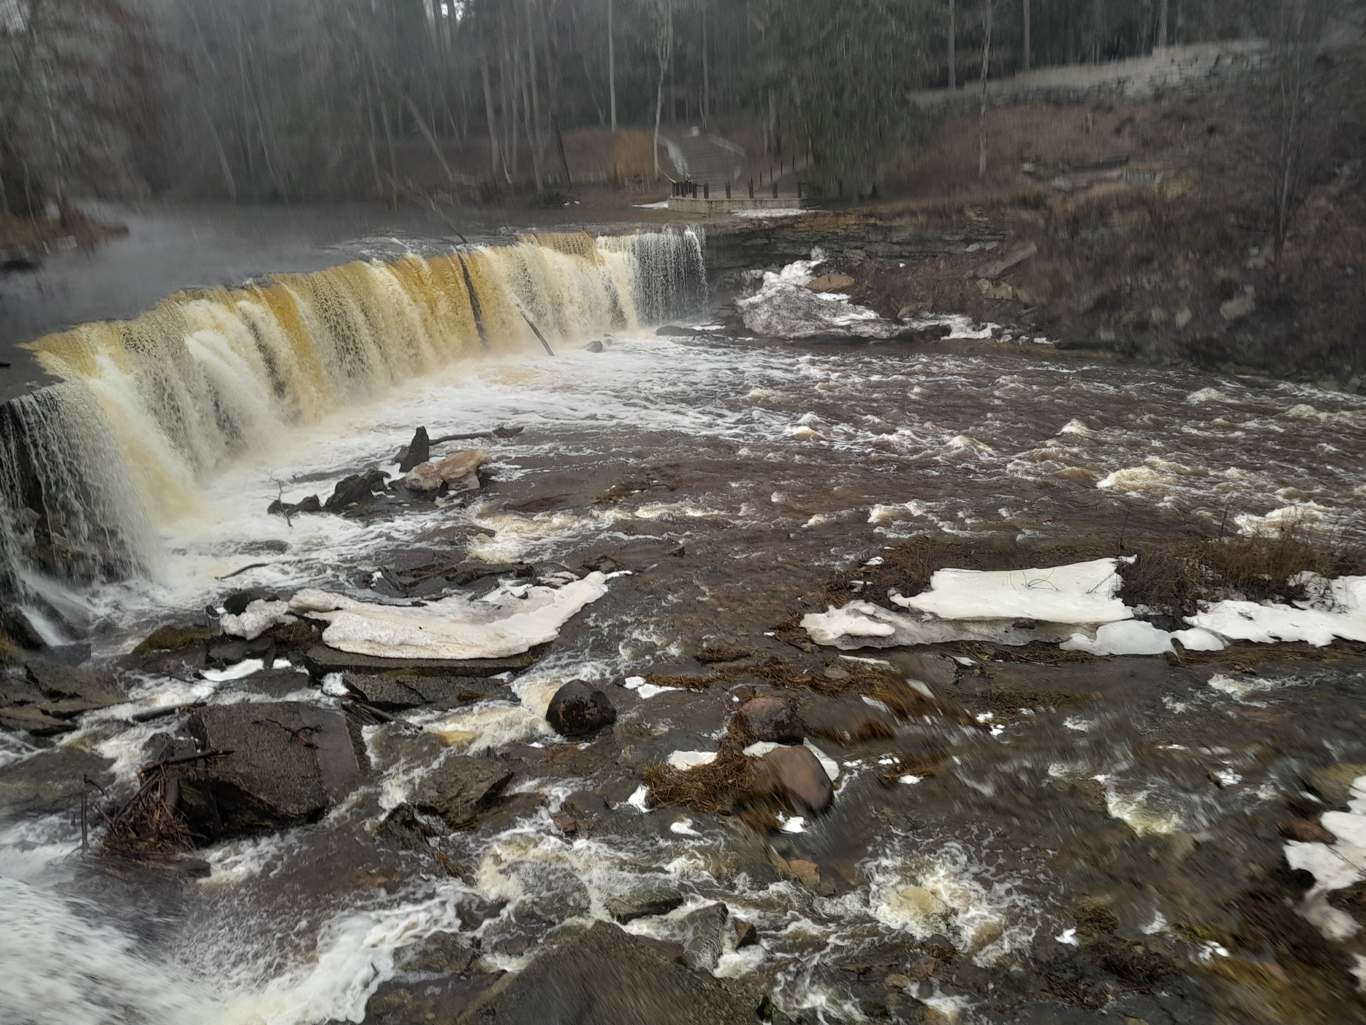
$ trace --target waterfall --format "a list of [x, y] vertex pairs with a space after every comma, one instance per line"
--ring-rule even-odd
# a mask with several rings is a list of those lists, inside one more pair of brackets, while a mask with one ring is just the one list
[[292, 427], [317, 421], [344, 403], [376, 398], [390, 388], [463, 358], [541, 350], [528, 320], [550, 340], [570, 343], [660, 323], [695, 310], [706, 294], [700, 229], [594, 238], [582, 233], [523, 236], [510, 245], [467, 248], [444, 256], [349, 264], [314, 273], [283, 275], [257, 286], [177, 293], [133, 321], [89, 323], [31, 343], [41, 363], [62, 382], [0, 406], [0, 597], [38, 597], [50, 583], [120, 579], [152, 568], [157, 560], [158, 524], [194, 510], [198, 488], [238, 457]]

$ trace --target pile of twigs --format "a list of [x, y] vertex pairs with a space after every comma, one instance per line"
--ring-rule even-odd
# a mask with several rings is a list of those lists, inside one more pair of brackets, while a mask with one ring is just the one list
[[184, 816], [177, 806], [179, 802], [179, 775], [171, 770], [177, 767], [231, 754], [231, 751], [210, 751], [192, 755], [161, 760], [137, 770], [141, 786], [129, 800], [109, 812], [97, 804], [95, 808], [104, 819], [107, 827], [101, 842], [105, 850], [124, 855], [139, 857], [170, 857], [193, 848], [193, 840]]

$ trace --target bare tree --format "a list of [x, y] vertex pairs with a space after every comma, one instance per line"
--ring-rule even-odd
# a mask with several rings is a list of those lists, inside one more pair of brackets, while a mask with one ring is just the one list
[[979, 124], [979, 177], [985, 177], [987, 169], [987, 141], [986, 122], [988, 91], [988, 77], [994, 18], [995, 0], [983, 0], [984, 32], [981, 65], [981, 90]]
[[673, 55], [673, 0], [655, 0], [655, 50], [658, 62], [658, 80], [654, 124], [653, 142], [655, 179], [658, 180], [661, 172], [658, 153], [660, 125], [664, 80], [670, 69]]

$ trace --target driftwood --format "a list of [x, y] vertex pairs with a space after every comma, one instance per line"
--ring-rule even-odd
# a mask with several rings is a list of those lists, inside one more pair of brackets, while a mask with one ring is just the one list
[[255, 568], [263, 568], [272, 564], [265, 562], [257, 562], [243, 567], [231, 573], [214, 578], [220, 581], [230, 579]]
[[[176, 807], [179, 800], [179, 780], [165, 771], [169, 768], [233, 754], [232, 750], [215, 750], [160, 760], [137, 770], [143, 782], [138, 791], [111, 816], [97, 804], [96, 809], [108, 824], [102, 843], [105, 849], [121, 854], [145, 857], [168, 857], [192, 848], [193, 843], [183, 815]], [[83, 846], [86, 839], [83, 818]]]
[[549, 344], [543, 335], [525, 311], [519, 307], [519, 311], [528, 325], [544, 347], [548, 354], [553, 357], [555, 355]]

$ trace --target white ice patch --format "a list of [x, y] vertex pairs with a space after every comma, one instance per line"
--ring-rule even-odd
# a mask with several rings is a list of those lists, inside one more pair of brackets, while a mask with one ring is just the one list
[[1059, 646], [1064, 650], [1081, 650], [1097, 655], [1154, 655], [1174, 651], [1172, 640], [1178, 640], [1187, 650], [1204, 651], [1222, 650], [1226, 645], [1220, 638], [1206, 630], [1197, 628], [1174, 632], [1163, 631], [1144, 621], [1130, 620], [1100, 625], [1091, 636], [1080, 631]]
[[702, 834], [693, 827], [693, 819], [684, 817], [677, 820], [670, 825], [670, 831], [678, 835], [693, 837], [700, 837]]
[[1027, 619], [1062, 624], [1104, 624], [1132, 618], [1134, 612], [1115, 596], [1122, 582], [1117, 572], [1117, 559], [1107, 558], [1089, 562], [1038, 569], [987, 571], [942, 569], [934, 573], [927, 590], [909, 599], [894, 595], [892, 600], [902, 607], [928, 613], [945, 620]]
[[828, 777], [832, 782], [838, 779], [840, 771], [838, 763], [808, 740], [804, 740], [803, 744], [817, 759]]
[[507, 584], [475, 602], [459, 594], [419, 607], [386, 606], [312, 589], [298, 592], [289, 604], [291, 609], [330, 622], [322, 637], [329, 646], [351, 653], [396, 658], [474, 659], [508, 657], [557, 638], [561, 626], [587, 605], [607, 594], [606, 576], [595, 571], [584, 578], [557, 588], [538, 586], [526, 587], [522, 598], [515, 595]]
[[717, 752], [701, 751], [684, 751], [680, 750], [672, 752], [668, 757], [667, 764], [677, 770], [686, 770], [705, 765], [710, 764], [716, 760]]
[[642, 812], [646, 812], [649, 810], [647, 805], [648, 793], [648, 787], [642, 784], [627, 798], [626, 804], [637, 809]]
[[250, 603], [240, 615], [226, 614], [220, 618], [220, 627], [225, 634], [241, 637], [247, 640], [254, 640], [272, 626], [295, 622], [296, 618], [289, 614], [289, 603], [285, 601], [269, 601], [258, 599]]
[[1229, 639], [1268, 643], [1303, 641], [1315, 646], [1326, 646], [1338, 638], [1355, 641], [1366, 641], [1366, 576], [1341, 577], [1325, 583], [1322, 595], [1309, 609], [1277, 604], [1263, 605], [1245, 601], [1221, 601], [1186, 619], [1190, 624]]
[[623, 683], [624, 687], [633, 691], [642, 699], [648, 699], [668, 691], [679, 689], [666, 687], [648, 683], [645, 677], [638, 676], [626, 677]]

